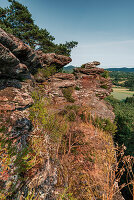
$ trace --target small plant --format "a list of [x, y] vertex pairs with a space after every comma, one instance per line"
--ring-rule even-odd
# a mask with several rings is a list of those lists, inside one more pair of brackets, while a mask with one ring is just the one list
[[74, 103], [75, 101], [72, 96], [73, 88], [74, 87], [69, 87], [67, 88], [63, 88], [62, 91], [63, 95], [66, 99], [68, 102]]
[[70, 112], [69, 112], [68, 116], [68, 120], [71, 121], [73, 121], [74, 122], [76, 118], [76, 114], [72, 111]]
[[109, 87], [106, 85], [101, 85], [100, 87], [104, 89], [107, 89]]
[[39, 128], [44, 130], [45, 131], [49, 134], [50, 138], [56, 142], [58, 142], [62, 135], [66, 130], [66, 125], [62, 120], [62, 124], [61, 121], [61, 120], [59, 116], [55, 114], [50, 113], [48, 109], [47, 108], [48, 105], [50, 104], [48, 100], [43, 98], [38, 92], [39, 91], [35, 91], [32, 96], [34, 97], [34, 104], [30, 109], [30, 118], [33, 122], [34, 124], [38, 125]]
[[31, 188], [33, 189], [29, 189], [28, 191], [27, 198], [26, 196], [25, 200], [34, 200], [32, 199], [37, 200], [39, 199], [39, 194], [36, 194], [35, 189]]
[[81, 68], [85, 68], [85, 67], [84, 63], [82, 66], [81, 64]]
[[38, 79], [38, 78], [41, 79], [46, 78], [46, 79], [50, 77], [52, 75], [56, 73], [56, 66], [53, 65], [53, 66], [43, 68], [39, 68], [37, 73], [35, 74], [35, 78]]
[[108, 119], [104, 119], [97, 117], [94, 119], [92, 119], [93, 125], [98, 128], [103, 130], [104, 131], [105, 131], [111, 134], [115, 134], [115, 133], [117, 130], [117, 126]]
[[109, 77], [109, 73], [106, 69], [102, 74], [101, 72], [101, 76], [107, 79]]
[[75, 111], [76, 115], [80, 107], [79, 105], [72, 104], [74, 105], [68, 105], [64, 108], [68, 111], [72, 110]]
[[58, 200], [76, 200], [78, 199], [74, 198], [72, 193], [68, 193], [68, 189], [66, 187], [65, 190], [64, 190], [62, 195], [61, 193], [57, 199]]
[[79, 90], [78, 91], [81, 89], [77, 86], [75, 86], [75, 90]]

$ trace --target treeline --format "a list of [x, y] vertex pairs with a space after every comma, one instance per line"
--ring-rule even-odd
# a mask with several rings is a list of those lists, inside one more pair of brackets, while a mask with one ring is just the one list
[[[128, 155], [133, 156], [134, 156], [134, 96], [132, 97], [127, 97], [125, 101], [120, 101], [116, 99], [115, 99], [111, 96], [110, 96], [105, 99], [113, 106], [115, 115], [115, 122], [117, 126], [117, 131], [114, 137], [114, 141], [120, 146], [124, 144], [126, 147], [125, 155], [128, 156]], [[132, 198], [132, 185], [129, 185], [129, 189], [128, 187], [125, 187], [122, 191], [123, 194], [125, 198], [131, 200]], [[127, 171], [125, 171], [121, 179], [121, 182], [118, 184], [124, 184], [126, 183], [126, 179], [129, 183], [130, 174], [128, 175]], [[134, 169], [133, 168], [132, 174], [134, 173]], [[131, 190], [131, 194], [130, 192]]]
[[32, 16], [27, 7], [15, 0], [8, 0], [9, 3], [10, 1], [10, 6], [6, 8], [4, 8], [0, 7], [0, 28], [4, 29], [5, 31], [14, 35], [19, 38], [24, 42], [29, 45], [34, 49], [39, 49], [43, 51], [45, 53], [52, 53], [52, 52], [63, 55], [70, 56], [72, 48], [76, 47], [78, 43], [78, 42], [75, 41], [67, 42], [64, 44], [55, 44], [54, 42], [55, 38], [45, 29], [39, 28], [39, 26], [35, 24], [34, 19], [33, 21]]
[[115, 71], [110, 71], [109, 74], [111, 78], [114, 85], [124, 87], [129, 88], [129, 90], [134, 91], [134, 74], [133, 72], [129, 72]]

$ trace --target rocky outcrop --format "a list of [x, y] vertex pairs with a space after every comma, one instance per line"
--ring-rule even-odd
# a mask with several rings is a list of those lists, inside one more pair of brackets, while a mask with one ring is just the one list
[[[34, 102], [32, 97], [32, 93], [36, 84], [36, 82], [33, 75], [36, 73], [39, 68], [51, 67], [51, 63], [55, 65], [58, 70], [71, 61], [69, 57], [61, 55], [56, 55], [55, 53], [45, 54], [43, 52], [34, 50], [17, 38], [12, 35], [7, 33], [0, 28], [0, 145], [3, 145], [3, 147], [0, 151], [0, 155], [2, 159], [0, 161], [0, 199], [5, 199], [6, 196], [8, 200], [9, 199], [24, 199], [28, 194], [29, 185], [32, 185], [40, 194], [40, 199], [51, 199], [53, 185], [56, 184], [56, 171], [55, 166], [52, 161], [50, 161], [49, 151], [47, 152], [48, 156], [46, 158], [44, 155], [44, 162], [42, 167], [36, 166], [32, 168], [28, 172], [31, 180], [27, 179], [26, 168], [28, 162], [30, 162], [32, 152], [32, 148], [30, 146], [30, 142], [34, 131], [33, 125], [29, 117], [29, 109], [33, 104]], [[44, 149], [46, 148], [48, 144], [46, 140], [44, 141], [45, 146]], [[28, 153], [29, 157], [25, 158]], [[36, 195], [37, 191], [34, 191]]]
[[52, 65], [50, 64], [55, 64], [57, 67], [59, 69], [70, 62], [72, 61], [69, 57], [61, 55], [56, 55], [55, 53], [45, 54], [43, 52], [34, 50], [24, 43], [19, 39], [10, 34], [8, 34], [2, 29], [0, 29], [0, 77], [6, 77], [19, 79], [28, 78], [30, 77], [30, 73], [35, 74], [39, 68], [40, 68]]
[[[98, 116], [104, 118], [114, 119], [114, 115], [111, 108], [107, 105], [103, 99], [111, 93], [111, 81], [106, 75], [103, 69], [95, 67], [101, 63], [96, 61], [85, 64], [80, 68], [75, 69], [73, 74], [58, 73], [46, 78], [41, 78], [38, 84], [35, 75], [39, 69], [45, 69], [55, 65], [57, 70], [70, 62], [71, 58], [61, 55], [56, 55], [55, 53], [45, 54], [43, 52], [34, 50], [17, 38], [0, 29], [0, 123], [0, 198], [15, 200], [31, 199], [33, 198], [43, 200], [54, 200], [65, 192], [65, 198], [69, 198], [72, 193], [66, 194], [66, 190], [70, 187], [74, 190], [74, 194], [80, 198], [77, 199], [88, 199], [91, 197], [89, 192], [84, 194], [80, 192], [89, 184], [87, 181], [89, 177], [95, 181], [96, 187], [91, 190], [97, 192], [97, 195], [102, 195], [103, 188], [97, 186], [100, 179], [104, 182], [107, 174], [103, 172], [104, 163], [109, 156], [106, 152], [113, 151], [113, 143], [111, 134], [108, 136], [89, 122], [88, 113], [94, 117]], [[100, 156], [99, 161], [95, 160], [95, 153]], [[89, 186], [86, 191], [91, 191]]]
[[[48, 54], [44, 54], [43, 52], [34, 50], [24, 43], [19, 39], [10, 34], [6, 33], [3, 29], [0, 28], [0, 88], [0, 92], [1, 110], [6, 110], [6, 109], [11, 111], [24, 110], [33, 103], [32, 99], [30, 95], [30, 94], [32, 90], [32, 82], [31, 80], [27, 81], [24, 82], [23, 80], [31, 79], [32, 74], [36, 73], [38, 69], [39, 68], [43, 68], [47, 66], [50, 67], [52, 63], [56, 65], [58, 69], [69, 63], [71, 60], [69, 57], [61, 55], [57, 55], [53, 53]], [[34, 81], [34, 77], [32, 77], [33, 79]]]
[[67, 100], [63, 92], [63, 89], [66, 88], [66, 90], [70, 88], [72, 88], [72, 90], [71, 95], [74, 100], [74, 103], [77, 105], [86, 106], [90, 107], [91, 112], [94, 117], [96, 115], [103, 118], [108, 118], [112, 120], [114, 119], [114, 115], [112, 111], [109, 108], [109, 107], [103, 99], [111, 93], [112, 89], [112, 83], [109, 77], [105, 77], [104, 70], [104, 69], [95, 67], [100, 63], [98, 62], [92, 62], [81, 66], [84, 68], [78, 68], [74, 69], [74, 74], [70, 74], [58, 73], [49, 78], [48, 82], [44, 83], [45, 90], [47, 95], [51, 97], [56, 104], [64, 105], [65, 103], [69, 103], [69, 100]]

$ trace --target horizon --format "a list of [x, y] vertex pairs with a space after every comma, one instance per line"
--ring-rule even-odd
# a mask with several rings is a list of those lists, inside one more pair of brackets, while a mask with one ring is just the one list
[[[134, 68], [134, 66], [130, 67], [123, 67], [115, 66], [111, 67], [101, 66], [101, 63], [99, 67], [100, 68], [108, 69], [111, 68], [109, 69], [114, 68], [125, 68], [129, 69]], [[65, 67], [70, 67], [68, 66], [77, 67], [82, 67], [80, 66], [75, 66], [69, 63], [68, 65], [64, 66]]]
[[[67, 2], [62, 0], [49, 0], [51, 1], [43, 0], [32, 0], [32, 2], [27, 0], [19, 0], [17, 1], [28, 7], [36, 24], [41, 28], [46, 28], [50, 34], [54, 36], [56, 43], [64, 43], [67, 41], [78, 41], [78, 46], [72, 50], [71, 57], [73, 61], [69, 64], [72, 65], [79, 66], [85, 63], [90, 62], [94, 60], [98, 60], [106, 68], [117, 66], [122, 67], [130, 67], [134, 66], [134, 58], [133, 54], [134, 50], [134, 26], [132, 26], [133, 22], [134, 14], [133, 10], [134, 4], [134, 0], [117, 0], [110, 1], [104, 0], [100, 1], [96, 0], [85, 0], [84, 2], [81, 0], [68, 0]], [[0, 6], [5, 7], [9, 5], [9, 2], [6, 0], [0, 0]]]

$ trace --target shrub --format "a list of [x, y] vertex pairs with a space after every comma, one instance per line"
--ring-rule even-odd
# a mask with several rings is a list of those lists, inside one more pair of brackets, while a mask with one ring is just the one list
[[106, 85], [102, 85], [99, 87], [106, 89], [109, 87]]
[[79, 90], [78, 91], [81, 89], [77, 86], [75, 86], [75, 90]]
[[39, 126], [41, 128], [39, 129], [44, 129], [44, 131], [45, 131], [49, 134], [50, 138], [56, 142], [58, 142], [62, 135], [66, 130], [66, 125], [63, 120], [61, 124], [61, 120], [58, 115], [50, 113], [47, 107], [49, 105], [49, 101], [40, 96], [41, 95], [37, 92], [39, 91], [35, 91], [33, 96], [34, 98], [34, 104], [30, 109], [30, 118], [33, 122], [34, 124]]
[[105, 78], [108, 78], [109, 77], [109, 73], [106, 69], [102, 74], [101, 72], [101, 76]]
[[72, 104], [74, 105], [68, 105], [64, 108], [68, 111], [72, 110], [75, 111], [76, 115], [80, 107], [79, 105]]
[[75, 121], [76, 117], [76, 115], [72, 110], [68, 115], [68, 120], [71, 121]]
[[82, 66], [81, 64], [81, 68], [85, 68], [85, 67], [84, 63]]
[[102, 130], [107, 132], [111, 134], [115, 134], [116, 130], [117, 130], [117, 126], [108, 119], [104, 119], [97, 117], [94, 119], [92, 119], [93, 125], [98, 128], [102, 129]]
[[64, 97], [65, 97], [68, 102], [74, 103], [75, 100], [74, 100], [72, 96], [73, 88], [74, 87], [70, 87], [66, 88], [63, 88], [62, 91]]
[[43, 78], [41, 79], [46, 78], [48, 78], [52, 75], [56, 73], [56, 66], [54, 65], [51, 66], [43, 68], [39, 68], [37, 73], [35, 74], [35, 78], [38, 79], [39, 77], [39, 79]]

